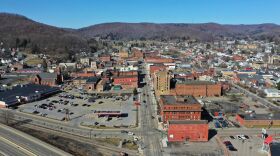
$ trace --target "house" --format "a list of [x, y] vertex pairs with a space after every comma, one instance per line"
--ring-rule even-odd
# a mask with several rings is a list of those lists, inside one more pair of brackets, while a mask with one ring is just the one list
[[89, 61], [91, 61], [90, 58], [86, 57], [87, 58], [82, 58], [80, 59], [80, 63], [86, 66], [89, 66], [91, 62]]
[[91, 78], [87, 78], [87, 79], [83, 88], [85, 89], [83, 90], [92, 91], [96, 90], [97, 85], [100, 80], [100, 77], [89, 77]]
[[97, 84], [96, 87], [96, 91], [98, 92], [102, 92], [107, 89], [106, 88], [107, 81], [105, 79], [101, 79]]
[[280, 98], [280, 90], [271, 88], [272, 89], [264, 89], [264, 93], [266, 94], [266, 97], [271, 98]]
[[98, 57], [101, 62], [107, 62], [111, 61], [111, 56], [110, 55], [102, 54], [103, 55], [99, 55], [99, 57]]
[[120, 60], [121, 59], [125, 59], [129, 57], [129, 54], [127, 50], [121, 50], [119, 53]]

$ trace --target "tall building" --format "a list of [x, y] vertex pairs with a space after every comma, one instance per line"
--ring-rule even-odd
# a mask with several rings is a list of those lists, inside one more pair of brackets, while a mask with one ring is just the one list
[[201, 118], [201, 114], [202, 110], [201, 105], [193, 96], [181, 96], [165, 95], [161, 95], [160, 98], [159, 102], [160, 106], [160, 113], [162, 117], [163, 122], [165, 123], [171, 120], [200, 120]]
[[165, 95], [169, 94], [170, 90], [170, 75], [168, 71], [159, 71], [154, 74], [154, 86], [155, 92], [157, 96], [160, 95]]

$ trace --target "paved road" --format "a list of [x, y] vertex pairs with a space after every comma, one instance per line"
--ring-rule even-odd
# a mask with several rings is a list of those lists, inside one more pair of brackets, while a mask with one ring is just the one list
[[[261, 135], [262, 129], [260, 128], [251, 128], [247, 129], [241, 128], [240, 129], [236, 128], [237, 129], [228, 129], [218, 130], [218, 134], [222, 136], [233, 135], [245, 134], [246, 135]], [[280, 133], [280, 129], [276, 128], [272, 128], [274, 129], [267, 129], [267, 133], [270, 135], [279, 135]]]
[[273, 109], [280, 110], [280, 107], [275, 105], [276, 104], [274, 104], [263, 98], [262, 98], [255, 94], [243, 88], [236, 84], [232, 83], [231, 82], [232, 86], [233, 86], [241, 92], [245, 94], [246, 95], [250, 96], [251, 98], [256, 100], [262, 104], [268, 107]]
[[25, 150], [26, 149], [24, 149], [17, 145], [4, 138], [1, 135], [0, 138], [0, 155], [7, 156], [28, 156], [28, 155]]
[[0, 152], [4, 155], [11, 155], [15, 156], [20, 155], [30, 155], [51, 156], [65, 156], [72, 155], [59, 149], [31, 136], [19, 131], [5, 125], [1, 124], [0, 125], [0, 141], [1, 148]]
[[[131, 137], [126, 134], [121, 133], [121, 130], [117, 129], [107, 130], [103, 130], [93, 129], [82, 127], [77, 127], [64, 122], [61, 122], [46, 118], [39, 117], [32, 115], [15, 111], [12, 111], [9, 113], [7, 113], [11, 121], [8, 123], [10, 123], [18, 125], [24, 125], [28, 126], [28, 125], [32, 127], [37, 126], [37, 128], [43, 128], [46, 130], [51, 130], [60, 132], [66, 134], [74, 135], [75, 137], [80, 136], [87, 138], [110, 138], [114, 137], [118, 138], [122, 138], [124, 139], [129, 137]], [[122, 151], [126, 152], [132, 155], [137, 155], [135, 151], [130, 150], [126, 149], [122, 149], [115, 147], [115, 151], [119, 150]], [[5, 118], [6, 111], [10, 111], [5, 109], [0, 109], [0, 120], [4, 121], [6, 117]], [[138, 135], [140, 131], [136, 129], [134, 133]]]
[[[141, 117], [140, 122], [140, 133], [143, 139], [144, 151], [144, 155], [149, 156], [160, 156], [162, 155], [160, 141], [160, 134], [157, 130], [156, 132], [157, 125], [157, 121], [151, 117], [156, 117], [156, 114], [154, 109], [154, 105], [153, 105], [151, 92], [149, 87], [151, 86], [147, 85], [143, 87], [143, 91], [141, 95], [142, 96], [141, 100], [144, 101], [144, 100], [147, 102], [141, 104], [140, 108], [141, 112], [140, 113]], [[146, 74], [145, 80], [146, 79], [147, 84], [149, 84], [149, 80]]]

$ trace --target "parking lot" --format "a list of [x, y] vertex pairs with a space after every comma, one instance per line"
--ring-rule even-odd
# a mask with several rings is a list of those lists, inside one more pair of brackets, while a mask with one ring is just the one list
[[164, 152], [163, 155], [166, 156], [184, 156], [188, 155], [193, 156], [200, 156], [204, 155], [214, 156], [224, 156], [222, 148], [220, 147], [215, 138], [211, 138], [208, 142], [202, 142], [204, 143], [198, 142], [193, 142], [179, 143], [175, 143], [169, 144], [169, 146], [168, 148], [164, 148]]
[[19, 106], [19, 111], [32, 114], [39, 116], [48, 118], [56, 120], [64, 121], [69, 119], [69, 123], [77, 126], [81, 125], [99, 128], [100, 127], [115, 127], [122, 126], [127, 127], [136, 125], [136, 109], [134, 105], [132, 96], [91, 96], [87, 95], [75, 94], [75, 95], [63, 92], [57, 95], [41, 100]]
[[231, 143], [234, 149], [228, 149], [229, 152], [231, 156], [252, 156], [250, 155], [257, 156], [265, 156], [268, 154], [262, 151], [261, 150], [263, 142], [263, 141], [260, 137], [253, 135], [251, 136], [247, 136], [249, 137], [245, 139], [239, 138], [236, 136], [232, 136], [222, 137], [222, 141], [224, 142], [224, 145], [226, 141]]

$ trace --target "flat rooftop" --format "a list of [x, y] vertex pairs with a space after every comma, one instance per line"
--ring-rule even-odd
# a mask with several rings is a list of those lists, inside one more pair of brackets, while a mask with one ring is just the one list
[[171, 120], [167, 122], [169, 122], [169, 124], [206, 124], [209, 122], [206, 120]]
[[181, 84], [194, 85], [207, 85], [216, 84], [214, 82], [208, 81], [203, 81], [191, 80], [187, 80], [185, 81], [178, 81], [177, 84]]
[[35, 94], [41, 94], [53, 92], [59, 91], [59, 88], [57, 87], [52, 87], [43, 85], [31, 84], [28, 84], [24, 85], [19, 85], [3, 92], [0, 92], [0, 101], [6, 101], [11, 99], [15, 99], [17, 95], [18, 96], [27, 96]]
[[238, 114], [245, 120], [280, 120], [280, 113], [276, 113], [278, 114]]
[[165, 104], [187, 104], [185, 105], [192, 104], [199, 104], [199, 102], [192, 96], [181, 96], [165, 95], [161, 95], [160, 97], [162, 100], [164, 105]]

